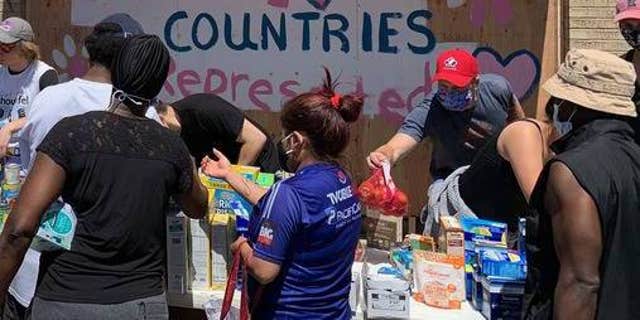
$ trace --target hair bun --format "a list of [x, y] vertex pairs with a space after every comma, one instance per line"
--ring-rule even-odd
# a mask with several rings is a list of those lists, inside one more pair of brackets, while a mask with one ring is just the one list
[[361, 113], [363, 106], [363, 101], [362, 97], [358, 97], [354, 95], [346, 95], [341, 97], [339, 101], [337, 109], [340, 114], [345, 121], [351, 123], [357, 121]]

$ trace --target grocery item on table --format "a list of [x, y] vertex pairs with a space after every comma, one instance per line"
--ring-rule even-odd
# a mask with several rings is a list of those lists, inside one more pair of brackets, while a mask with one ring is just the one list
[[455, 217], [448, 216], [440, 217], [440, 233], [438, 241], [439, 247], [441, 251], [454, 256], [464, 256], [464, 235], [462, 227], [459, 222]]
[[389, 263], [381, 263], [377, 264], [365, 263], [365, 271], [366, 276], [364, 285], [365, 289], [366, 305], [367, 305], [366, 312], [368, 319], [408, 319], [410, 315], [410, 285], [408, 281], [401, 276], [399, 271], [391, 272], [394, 268]]
[[410, 234], [405, 236], [405, 244], [409, 245], [413, 250], [436, 251], [436, 246], [434, 241], [432, 237], [423, 235], [415, 234]]
[[367, 245], [372, 248], [387, 250], [389, 250], [402, 241], [403, 227], [402, 228], [403, 218], [381, 214], [379, 211], [365, 208], [362, 231], [367, 240]]
[[505, 278], [489, 276], [482, 276], [482, 282], [483, 298], [481, 311], [487, 320], [517, 320], [521, 319], [524, 298], [525, 284], [525, 280], [517, 280]]
[[189, 219], [180, 213], [167, 216], [166, 226], [167, 230], [167, 289], [168, 293], [186, 294], [190, 289], [188, 257], [188, 237]]
[[206, 219], [189, 219], [189, 249], [190, 267], [189, 274], [191, 278], [191, 288], [195, 290], [207, 290], [210, 288], [211, 278], [211, 272], [210, 267], [211, 263], [210, 250], [210, 226]]
[[526, 278], [526, 264], [520, 257], [516, 251], [503, 249], [485, 248], [478, 251], [479, 268], [483, 275], [520, 280]]
[[421, 295], [426, 305], [447, 309], [460, 309], [461, 305], [465, 298], [464, 279], [464, 258], [461, 256], [453, 256], [442, 253], [421, 251], [413, 251], [414, 275], [417, 290]]
[[413, 261], [413, 257], [412, 250], [406, 246], [402, 248], [395, 248], [391, 250], [390, 255], [390, 259], [393, 265], [400, 271], [404, 278], [408, 280], [412, 279]]
[[[258, 177], [260, 169], [259, 167], [248, 166], [232, 165], [231, 170], [239, 174], [249, 181], [255, 182]], [[223, 189], [232, 190], [231, 186], [225, 181], [221, 179], [210, 177], [202, 173], [201, 172], [200, 177], [203, 184], [207, 189]]]
[[9, 163], [5, 165], [4, 172], [4, 184], [7, 185], [18, 185], [21, 183], [20, 174], [21, 167], [19, 164], [15, 163]]
[[210, 228], [210, 239], [211, 256], [210, 265], [211, 283], [210, 287], [215, 290], [224, 290], [227, 283], [228, 273], [230, 269], [233, 257], [230, 251], [230, 246], [236, 238], [235, 228], [236, 224], [234, 215], [224, 214], [217, 214], [213, 216]]
[[464, 232], [465, 250], [474, 250], [475, 246], [475, 241], [483, 240], [483, 241], [495, 243], [498, 245], [506, 246], [507, 240], [507, 225], [504, 223], [481, 219], [472, 218], [464, 216], [459, 220]]
[[372, 176], [361, 184], [358, 189], [358, 194], [363, 204], [370, 208], [378, 210], [384, 214], [401, 217], [405, 215], [408, 209], [408, 199], [405, 193], [396, 186], [390, 174], [390, 166], [388, 162], [385, 162], [382, 168], [373, 170]]

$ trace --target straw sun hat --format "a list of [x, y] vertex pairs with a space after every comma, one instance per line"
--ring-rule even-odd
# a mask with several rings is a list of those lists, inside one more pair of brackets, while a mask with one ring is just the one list
[[596, 50], [580, 49], [573, 49], [568, 52], [564, 61], [555, 75], [545, 82], [542, 88], [552, 96], [572, 102], [582, 107], [605, 113], [633, 117], [637, 116], [635, 104], [632, 100], [635, 90], [636, 72], [632, 64], [612, 54]]

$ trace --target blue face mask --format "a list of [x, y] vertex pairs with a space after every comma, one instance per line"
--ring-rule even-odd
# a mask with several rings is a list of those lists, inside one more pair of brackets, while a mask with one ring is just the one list
[[461, 89], [450, 89], [442, 87], [438, 87], [437, 97], [443, 107], [448, 110], [453, 111], [462, 111], [466, 110], [472, 100], [472, 96], [473, 97], [471, 88]]

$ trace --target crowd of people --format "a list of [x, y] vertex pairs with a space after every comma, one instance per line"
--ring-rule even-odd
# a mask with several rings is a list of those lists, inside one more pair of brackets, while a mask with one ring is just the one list
[[[171, 199], [178, 203], [186, 215], [198, 220], [207, 214], [209, 195], [197, 172], [226, 181], [254, 206], [247, 238], [239, 237], [230, 248], [241, 257], [249, 277], [247, 282], [252, 319], [350, 319], [351, 313], [348, 300], [354, 254], [360, 233], [362, 209], [349, 174], [339, 160], [350, 142], [350, 124], [358, 120], [365, 102], [364, 97], [340, 94], [327, 68], [322, 88], [300, 94], [283, 105], [280, 121], [282, 132], [273, 135], [231, 103], [213, 94], [198, 94], [167, 104], [156, 99], [167, 77], [170, 61], [168, 50], [158, 36], [146, 34], [138, 23], [125, 14], [116, 14], [97, 24], [85, 41], [91, 67], [85, 76], [59, 84], [56, 71], [40, 60], [33, 30], [26, 20], [11, 17], [0, 23], [0, 158], [21, 164], [26, 178], [0, 236], [0, 319], [165, 319], [169, 317], [165, 291], [166, 255], [165, 215]], [[640, 154], [637, 107], [640, 102], [640, 2], [619, 0], [615, 19], [632, 49], [621, 57], [595, 50], [571, 49], [556, 73], [540, 87], [550, 95], [542, 119], [527, 118], [507, 79], [495, 74], [480, 74], [477, 60], [464, 49], [445, 50], [437, 59], [434, 81], [438, 89], [408, 114], [396, 134], [362, 160], [351, 159], [376, 170], [386, 162], [394, 165], [428, 137], [433, 143], [430, 171], [433, 180], [425, 195], [421, 216], [426, 235], [437, 235], [439, 216], [470, 216], [505, 222], [515, 232], [520, 219], [526, 219], [527, 283], [524, 319], [639, 319], [640, 305], [633, 289], [640, 284], [640, 245], [634, 232], [640, 229]], [[44, 213], [54, 201], [70, 205], [78, 219], [71, 250], [40, 251], [29, 248]], [[232, 170], [231, 164], [253, 165], [265, 172], [287, 171], [296, 174], [265, 190]], [[516, 235], [509, 235], [509, 245], [515, 244]]]

